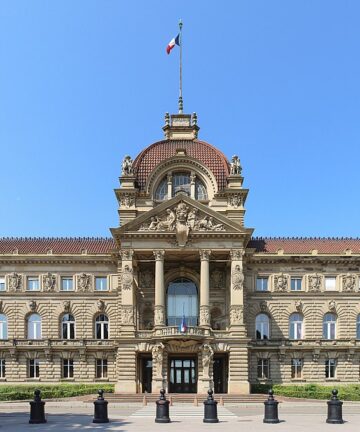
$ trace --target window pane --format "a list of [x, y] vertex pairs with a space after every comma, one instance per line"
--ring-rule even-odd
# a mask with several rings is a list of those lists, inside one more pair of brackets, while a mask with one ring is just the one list
[[169, 197], [167, 195], [168, 191], [168, 186], [167, 177], [162, 180], [157, 189], [155, 195], [155, 199], [158, 200], [165, 200]]
[[28, 277], [27, 282], [27, 289], [30, 291], [38, 291], [39, 289], [39, 278], [37, 277]]
[[258, 277], [256, 281], [256, 290], [259, 291], [267, 291], [268, 289], [268, 278], [266, 277]]
[[107, 278], [105, 277], [96, 277], [95, 280], [95, 289], [100, 291], [104, 291], [107, 290]]
[[302, 279], [300, 278], [291, 278], [291, 290], [296, 291], [300, 291], [302, 288]]
[[0, 291], [5, 291], [5, 279], [4, 277], [0, 277]]
[[70, 277], [62, 277], [61, 280], [61, 289], [64, 291], [72, 291], [73, 289], [73, 279]]
[[336, 278], [334, 277], [325, 277], [325, 290], [336, 290]]
[[172, 195], [175, 196], [178, 192], [183, 192], [190, 196], [191, 190], [191, 184], [190, 175], [186, 173], [178, 173], [173, 175], [172, 180]]

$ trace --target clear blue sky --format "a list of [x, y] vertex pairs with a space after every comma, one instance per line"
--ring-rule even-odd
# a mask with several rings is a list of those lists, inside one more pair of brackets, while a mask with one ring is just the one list
[[241, 157], [246, 186], [250, 189], [247, 204], [246, 225], [255, 228], [255, 235], [274, 236], [359, 236], [360, 142], [360, 2], [341, 0], [288, 1], [284, 0], [211, 1], [109, 0], [0, 0], [0, 236], [109, 236], [108, 227], [117, 226], [117, 204], [113, 191], [117, 186], [122, 157], [128, 152], [134, 157], [144, 147], [161, 138], [164, 112], [176, 112], [178, 88], [178, 52], [165, 53], [165, 46], [177, 32], [178, 19], [183, 18], [184, 66], [184, 107], [186, 112], [197, 111], [200, 130], [199, 137], [222, 149], [228, 157], [236, 153]]

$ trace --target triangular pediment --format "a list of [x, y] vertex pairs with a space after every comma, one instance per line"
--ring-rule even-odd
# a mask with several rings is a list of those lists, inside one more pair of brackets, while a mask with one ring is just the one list
[[184, 194], [178, 194], [177, 196], [160, 204], [139, 217], [117, 229], [115, 234], [132, 233], [178, 233], [179, 230], [187, 231], [187, 234], [220, 233], [234, 233], [247, 235], [253, 231], [242, 227], [225, 216], [218, 213], [209, 207], [191, 198]]

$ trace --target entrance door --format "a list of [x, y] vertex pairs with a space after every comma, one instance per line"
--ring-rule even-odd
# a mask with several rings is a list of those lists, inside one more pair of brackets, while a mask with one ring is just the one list
[[142, 393], [151, 393], [152, 391], [152, 361], [151, 357], [149, 358], [142, 358], [141, 360], [142, 374]]
[[228, 379], [227, 364], [227, 356], [214, 356], [213, 369], [214, 392], [218, 394], [227, 393], [227, 383]]
[[169, 393], [196, 393], [197, 389], [196, 362], [194, 358], [177, 358], [175, 359], [170, 359], [170, 366]]

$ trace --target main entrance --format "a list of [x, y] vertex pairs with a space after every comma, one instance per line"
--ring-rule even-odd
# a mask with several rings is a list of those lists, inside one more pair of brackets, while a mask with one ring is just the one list
[[169, 393], [197, 393], [197, 381], [196, 358], [191, 358], [185, 357], [183, 358], [171, 358], [169, 362]]

